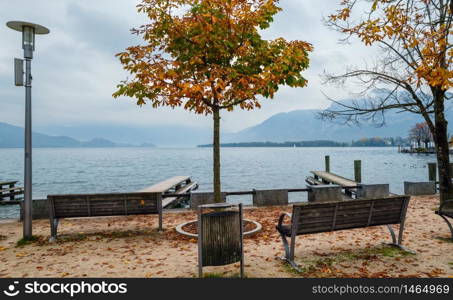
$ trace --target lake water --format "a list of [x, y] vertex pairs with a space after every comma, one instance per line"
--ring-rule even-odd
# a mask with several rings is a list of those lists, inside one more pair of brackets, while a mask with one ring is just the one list
[[[135, 191], [176, 175], [187, 175], [200, 184], [200, 191], [212, 191], [212, 148], [175, 148], [171, 149], [159, 148], [38, 148], [33, 150], [33, 199], [44, 199], [48, 194], [71, 193], [119, 192], [128, 192]], [[367, 183], [390, 183], [390, 190], [395, 193], [403, 193], [403, 181], [428, 181], [427, 163], [436, 161], [433, 155], [414, 155], [398, 153], [396, 148], [222, 148], [222, 191], [233, 191], [258, 189], [301, 188], [305, 187], [305, 178], [311, 170], [324, 170], [324, 155], [330, 155], [332, 172], [353, 179], [353, 160], [362, 160], [362, 182]], [[0, 181], [19, 180], [19, 185], [23, 185], [23, 149], [0, 149]], [[0, 218], [17, 217], [17, 207], [0, 206]], [[306, 199], [305, 193], [292, 193], [289, 201], [300, 201]], [[251, 196], [230, 197], [228, 201], [240, 201], [251, 204]]]

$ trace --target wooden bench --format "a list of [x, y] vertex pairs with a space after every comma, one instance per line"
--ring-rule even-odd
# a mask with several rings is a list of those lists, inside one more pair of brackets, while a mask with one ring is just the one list
[[435, 213], [444, 219], [448, 226], [450, 230], [451, 234], [451, 238], [453, 241], [453, 227], [452, 225], [447, 218], [449, 218], [453, 219], [453, 200], [449, 200], [445, 201], [440, 205], [439, 210], [435, 211]]
[[116, 216], [121, 215], [155, 214], [159, 214], [159, 230], [162, 230], [162, 202], [161, 193], [138, 192], [134, 193], [120, 193], [98, 194], [79, 194], [57, 195], [47, 195], [51, 232], [51, 241], [55, 240], [57, 236], [57, 231], [59, 219], [63, 218], [84, 217]]
[[[391, 235], [392, 241], [391, 245], [404, 249], [401, 244], [402, 242], [405, 218], [410, 197], [406, 196], [396, 196], [380, 199], [368, 199], [313, 203], [305, 203], [293, 205], [293, 214], [284, 213], [280, 216], [276, 229], [280, 233], [285, 251], [285, 260], [298, 271], [297, 265], [294, 261], [295, 241], [297, 235], [301, 235], [341, 230], [374, 226], [387, 225]], [[399, 234], [397, 239], [391, 225], [400, 223]], [[284, 225], [285, 215], [291, 219], [290, 225]], [[291, 239], [288, 244], [287, 237]]]
[[[24, 189], [21, 187], [15, 187], [15, 184], [19, 181], [6, 181], [4, 182], [0, 182], [0, 201], [5, 199], [6, 198], [10, 198], [10, 200], [14, 200], [16, 195], [20, 195], [24, 193]], [[6, 186], [5, 188], [3, 187]]]

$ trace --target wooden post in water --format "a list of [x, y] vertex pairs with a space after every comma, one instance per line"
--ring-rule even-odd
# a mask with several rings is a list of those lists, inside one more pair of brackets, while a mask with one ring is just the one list
[[437, 167], [436, 163], [428, 163], [429, 180], [430, 181], [436, 181], [437, 177]]
[[354, 163], [354, 177], [356, 182], [361, 183], [362, 179], [361, 172], [361, 160], [355, 160]]
[[330, 157], [331, 156], [327, 155], [325, 157], [325, 170], [326, 172], [330, 172]]

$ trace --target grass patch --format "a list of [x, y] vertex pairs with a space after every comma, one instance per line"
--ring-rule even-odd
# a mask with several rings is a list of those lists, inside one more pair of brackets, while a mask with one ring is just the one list
[[300, 272], [292, 267], [289, 263], [285, 262], [284, 261], [283, 268], [287, 273], [295, 274], [293, 275], [299, 275], [301, 273], [308, 273], [309, 271], [309, 266], [299, 266]]
[[416, 254], [401, 249], [396, 247], [388, 246], [383, 246], [385, 247], [381, 247], [370, 249], [371, 251], [367, 254], [376, 255], [380, 255], [386, 257], [401, 257], [412, 256]]
[[297, 262], [299, 266], [300, 272], [292, 268], [289, 264], [285, 264], [285, 271], [295, 274], [313, 275], [319, 272], [323, 272], [341, 263], [359, 260], [364, 261], [370, 261], [386, 257], [393, 258], [400, 258], [414, 255], [413, 253], [405, 251], [399, 248], [391, 246], [379, 246], [379, 247], [363, 249], [355, 251], [345, 251], [333, 254], [326, 257], [310, 259], [298, 260]]
[[437, 237], [435, 238], [441, 241], [449, 243], [453, 243], [453, 239], [451, 238], [439, 237]]
[[[239, 273], [235, 273], [231, 275], [228, 275], [220, 273], [204, 273], [203, 276], [203, 278], [240, 278], [240, 274]], [[244, 275], [244, 278], [246, 278], [248, 277]]]
[[17, 241], [16, 246], [17, 247], [22, 247], [36, 242], [40, 240], [40, 236], [33, 236], [29, 238], [23, 238]]
[[[58, 235], [58, 236], [55, 242], [59, 244], [69, 242], [77, 242], [89, 239], [95, 240], [110, 239], [126, 238], [133, 237], [140, 237], [157, 238], [161, 233], [156, 230], [127, 230], [125, 231], [110, 231], [87, 233], [81, 232], [72, 234], [68, 234]], [[47, 241], [43, 240], [42, 243], [47, 245]]]
[[78, 242], [90, 239], [91, 240], [95, 241], [107, 239], [130, 238], [136, 237], [157, 238], [161, 233], [156, 230], [129, 230], [125, 231], [112, 231], [98, 232], [86, 233], [82, 232], [70, 234], [63, 234], [58, 236], [55, 242], [49, 242], [48, 237], [40, 236], [33, 236], [30, 240], [21, 239], [16, 243], [16, 247], [21, 247], [30, 244], [35, 243], [40, 246], [52, 244], [61, 244], [69, 242]]

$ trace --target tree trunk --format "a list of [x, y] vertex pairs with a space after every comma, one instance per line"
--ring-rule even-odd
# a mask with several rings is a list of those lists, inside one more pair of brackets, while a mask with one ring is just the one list
[[441, 203], [448, 199], [453, 199], [453, 195], [450, 170], [448, 134], [448, 122], [445, 118], [444, 111], [444, 92], [440, 91], [436, 91], [433, 93], [434, 101], [434, 107], [435, 129], [434, 135], [438, 166], [440, 201]]
[[218, 107], [213, 107], [213, 117], [214, 121], [213, 132], [213, 179], [214, 201], [217, 203], [223, 202], [221, 195], [221, 182], [220, 173], [221, 175], [220, 168], [221, 168], [220, 163], [220, 111]]

